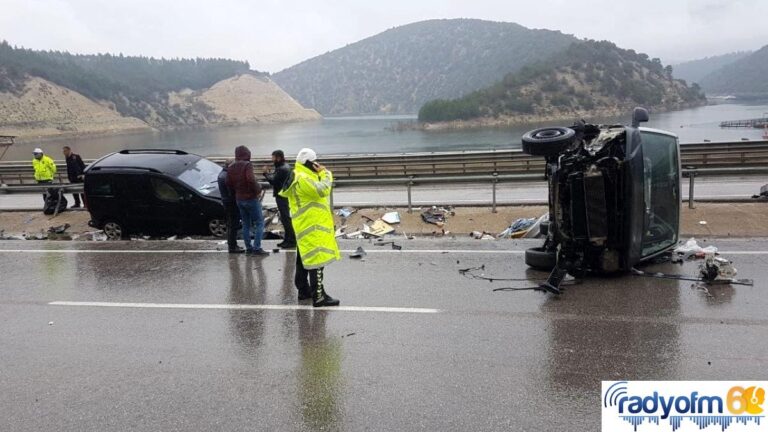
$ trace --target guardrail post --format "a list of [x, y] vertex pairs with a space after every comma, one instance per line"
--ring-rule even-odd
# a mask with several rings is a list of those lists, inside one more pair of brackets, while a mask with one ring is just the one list
[[413, 180], [413, 176], [409, 176], [409, 180], [407, 184], [407, 188], [408, 206], [408, 214], [412, 213], [412, 192]]
[[492, 213], [497, 213], [497, 202], [496, 197], [497, 193], [498, 173], [494, 171], [493, 175], [492, 184]]
[[689, 198], [688, 203], [689, 209], [694, 209], [695, 207], [694, 200], [694, 196], [695, 178], [696, 174], [695, 169], [691, 169], [689, 172]]

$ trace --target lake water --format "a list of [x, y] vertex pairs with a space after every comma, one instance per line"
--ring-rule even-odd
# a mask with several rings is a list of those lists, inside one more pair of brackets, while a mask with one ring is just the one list
[[[312, 147], [320, 154], [360, 154], [520, 148], [520, 135], [540, 124], [509, 128], [495, 128], [449, 131], [393, 130], [400, 121], [412, 121], [415, 117], [403, 116], [376, 116], [371, 117], [336, 117], [314, 122], [259, 126], [238, 127], [204, 130], [191, 130], [105, 137], [52, 140], [38, 143], [30, 142], [17, 144], [11, 147], [3, 160], [30, 160], [33, 147], [39, 146], [59, 160], [62, 145], [69, 145], [85, 158], [96, 158], [107, 153], [127, 148], [161, 148], [180, 149], [206, 156], [227, 156], [233, 154], [234, 146], [247, 145], [255, 156], [268, 155], [275, 149], [282, 149], [291, 156], [303, 147]], [[679, 135], [681, 143], [710, 141], [714, 142], [762, 139], [762, 131], [751, 129], [722, 129], [718, 126], [721, 121], [763, 117], [768, 110], [768, 104], [719, 104], [681, 111], [652, 114], [649, 127], [668, 130]], [[630, 122], [629, 117], [618, 119], [592, 119], [601, 122]]]

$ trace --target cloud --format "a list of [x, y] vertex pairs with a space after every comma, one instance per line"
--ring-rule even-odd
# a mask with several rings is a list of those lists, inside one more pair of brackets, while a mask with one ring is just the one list
[[387, 2], [362, 2], [358, 0], [216, 0], [189, 0], [182, 2], [166, 0], [3, 0], [3, 9], [14, 13], [0, 15], [1, 36], [11, 43], [38, 49], [54, 49], [82, 53], [105, 52], [162, 57], [225, 57], [249, 61], [253, 68], [275, 72], [311, 57], [346, 45], [393, 27], [425, 19], [463, 17], [516, 22], [528, 27], [555, 29], [581, 37], [612, 40], [619, 45], [666, 59], [681, 60], [743, 49], [753, 49], [768, 43], [768, 31], [760, 17], [768, 16], [768, 3], [763, 0], [647, 0], [643, 3], [627, 0], [475, 0], [471, 2], [454, 0], [391, 0]]

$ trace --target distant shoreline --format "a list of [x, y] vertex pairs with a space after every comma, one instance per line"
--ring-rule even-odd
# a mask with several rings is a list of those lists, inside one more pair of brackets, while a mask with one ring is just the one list
[[[545, 115], [533, 115], [503, 116], [492, 118], [484, 117], [467, 120], [456, 120], [441, 122], [423, 122], [415, 121], [410, 124], [410, 130], [437, 131], [462, 130], [492, 128], [500, 128], [556, 122], [571, 121], [582, 119], [588, 120], [593, 118], [619, 117], [628, 115], [634, 107], [618, 107], [616, 108], [595, 110], [587, 112], [581, 112], [561, 113]], [[708, 105], [707, 102], [699, 104], [687, 104], [672, 108], [657, 107], [651, 109], [651, 112], [662, 112], [679, 111]], [[392, 129], [401, 130], [408, 130], [408, 125], [404, 124]]]

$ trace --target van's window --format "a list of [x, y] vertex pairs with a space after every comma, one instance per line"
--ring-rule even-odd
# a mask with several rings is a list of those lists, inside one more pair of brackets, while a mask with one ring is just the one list
[[92, 196], [109, 196], [113, 195], [113, 190], [110, 176], [102, 175], [97, 175], [92, 177], [89, 182], [88, 194]]
[[680, 175], [678, 158], [677, 139], [671, 136], [647, 132], [642, 132], [642, 148], [644, 159], [644, 229], [642, 255], [647, 256], [657, 253], [676, 243], [678, 230], [680, 205], [679, 190]]
[[153, 177], [151, 179], [151, 183], [153, 191], [156, 197], [164, 201], [171, 202], [179, 202], [181, 198], [180, 194], [176, 188], [167, 181], [160, 178]]
[[179, 175], [177, 178], [199, 192], [205, 195], [218, 188], [217, 180], [218, 176], [222, 169], [219, 165], [205, 158], [201, 158], [192, 166]]

